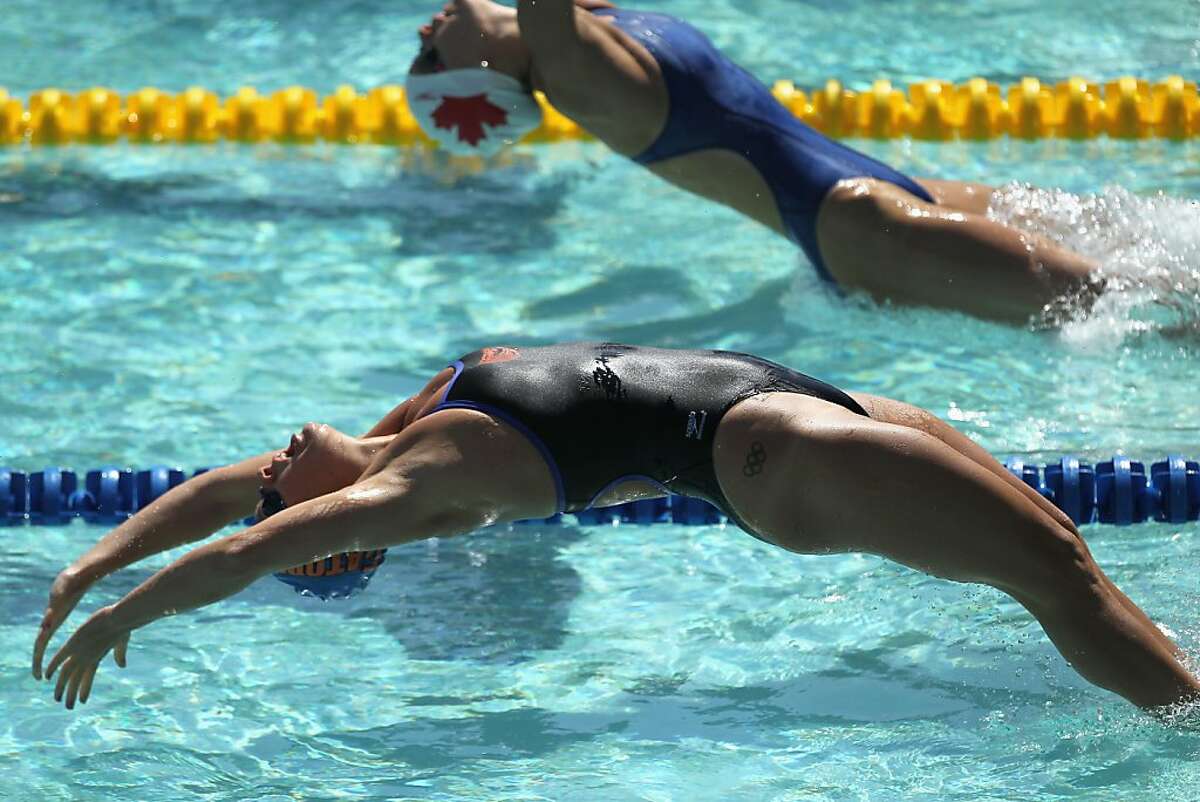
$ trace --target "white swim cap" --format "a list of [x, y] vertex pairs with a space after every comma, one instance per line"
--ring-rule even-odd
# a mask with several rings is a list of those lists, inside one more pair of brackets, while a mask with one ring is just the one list
[[451, 153], [489, 155], [515, 142], [538, 126], [542, 120], [542, 112], [536, 100], [517, 80], [503, 73], [484, 68], [468, 68], [421, 74], [409, 74], [406, 83], [406, 93], [409, 107], [424, 132]]

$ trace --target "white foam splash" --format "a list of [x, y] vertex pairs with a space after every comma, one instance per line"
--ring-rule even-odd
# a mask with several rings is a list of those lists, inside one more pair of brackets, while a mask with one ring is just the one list
[[1163, 195], [1140, 196], [1120, 187], [1110, 187], [1095, 195], [1076, 195], [1062, 190], [1042, 189], [1017, 183], [1000, 187], [992, 197], [988, 217], [1044, 236], [1098, 262], [1107, 288], [1089, 313], [1063, 325], [1063, 338], [1084, 345], [1106, 343], [1149, 331], [1200, 339], [1200, 202]]

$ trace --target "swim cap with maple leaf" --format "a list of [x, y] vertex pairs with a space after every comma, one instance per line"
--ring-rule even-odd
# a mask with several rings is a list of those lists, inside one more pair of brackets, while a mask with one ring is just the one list
[[451, 130], [458, 126], [458, 140], [475, 146], [487, 136], [484, 128], [484, 124], [495, 127], [507, 124], [508, 116], [506, 111], [488, 101], [486, 93], [464, 97], [443, 96], [442, 103], [431, 113], [436, 127]]

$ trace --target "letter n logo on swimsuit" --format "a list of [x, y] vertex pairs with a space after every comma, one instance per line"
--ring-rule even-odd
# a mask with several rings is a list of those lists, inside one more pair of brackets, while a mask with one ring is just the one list
[[694, 411], [689, 412], [687, 427], [685, 433], [685, 438], [701, 439], [706, 421], [707, 411], [705, 410], [698, 413]]

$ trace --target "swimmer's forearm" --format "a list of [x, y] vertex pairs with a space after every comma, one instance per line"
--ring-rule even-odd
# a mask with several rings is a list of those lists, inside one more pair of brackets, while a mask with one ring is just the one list
[[89, 585], [113, 572], [157, 553], [204, 538], [233, 521], [251, 514], [256, 503], [257, 470], [271, 460], [268, 453], [210, 471], [177, 486], [107, 534], [67, 569]]
[[[266, 574], [312, 558], [300, 556], [298, 550], [292, 562], [274, 562], [264, 558], [263, 549], [253, 550], [252, 546], [265, 540], [278, 540], [302, 527], [279, 527], [277, 520], [306, 505], [288, 509], [248, 529], [196, 548], [157, 572], [114, 605], [111, 611], [112, 623], [122, 631], [132, 631], [167, 616], [209, 605], [235, 594]], [[294, 549], [280, 548], [283, 553], [293, 553]]]
[[523, 38], [533, 47], [537, 47], [537, 41], [557, 39], [561, 43], [564, 39], [577, 37], [574, 0], [519, 0], [517, 4], [518, 24]]
[[370, 429], [359, 438], [364, 439], [395, 434], [402, 430], [410, 418], [414, 402], [414, 398], [409, 398], [394, 408]]
[[134, 630], [164, 616], [210, 604], [237, 593], [262, 576], [341, 552], [379, 549], [427, 538], [464, 533], [491, 522], [484, 514], [459, 508], [427, 514], [421, 502], [395, 483], [378, 477], [288, 508], [250, 528], [194, 549], [147, 580], [113, 607], [113, 622], [123, 630]]
[[154, 574], [112, 607], [110, 612], [112, 624], [120, 630], [127, 632], [137, 629], [163, 617], [212, 604], [236, 593], [250, 584], [258, 577], [234, 563], [225, 549], [221, 548], [218, 541], [194, 550]]

